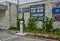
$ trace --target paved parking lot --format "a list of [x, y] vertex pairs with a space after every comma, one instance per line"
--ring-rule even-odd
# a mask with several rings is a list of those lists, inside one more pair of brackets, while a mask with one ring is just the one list
[[0, 31], [0, 41], [55, 41], [55, 40], [43, 39], [34, 39], [25, 37], [14, 35], [6, 33], [3, 31], [4, 32]]
[[5, 33], [2, 33], [1, 31], [0, 36], [0, 40], [5, 40], [16, 37], [17, 36], [9, 34]]
[[44, 39], [45, 40], [39, 39], [35, 39], [24, 37], [13, 35], [4, 34], [0, 34], [0, 41], [56, 41], [54, 40], [46, 40]]

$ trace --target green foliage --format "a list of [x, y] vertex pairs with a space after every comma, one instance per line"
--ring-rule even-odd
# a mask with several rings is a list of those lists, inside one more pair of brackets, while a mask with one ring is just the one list
[[53, 27], [53, 22], [52, 18], [50, 19], [47, 18], [47, 21], [45, 25], [44, 19], [43, 17], [42, 24], [42, 28], [43, 30], [48, 32], [52, 31]]
[[54, 29], [53, 28], [53, 32], [58, 31], [60, 31], [60, 29], [58, 28]]
[[20, 30], [20, 20], [21, 19], [17, 18], [17, 30]]
[[42, 29], [45, 30], [45, 25], [44, 18], [43, 16], [42, 25]]
[[60, 29], [58, 28], [54, 29], [52, 30], [54, 31], [52, 31], [54, 35], [60, 35]]
[[44, 25], [42, 25], [43, 29], [39, 28], [38, 29], [36, 25], [37, 23], [35, 19], [29, 19], [28, 22], [28, 26], [24, 28], [24, 31], [27, 32], [31, 32], [44, 34], [51, 34], [60, 36], [60, 28], [59, 31], [57, 27], [57, 29], [53, 29], [53, 22], [52, 17], [51, 19], [47, 19], [46, 26], [46, 30], [45, 32], [45, 28], [44, 24], [45, 26], [45, 22], [43, 20], [42, 22]]
[[37, 26], [36, 25], [37, 23], [35, 18], [31, 18], [33, 19], [28, 19], [28, 26], [27, 27], [29, 32], [32, 31], [32, 32], [35, 31], [35, 30]]
[[46, 23], [46, 31], [49, 32], [53, 30], [53, 22], [52, 18], [50, 19], [48, 19]]

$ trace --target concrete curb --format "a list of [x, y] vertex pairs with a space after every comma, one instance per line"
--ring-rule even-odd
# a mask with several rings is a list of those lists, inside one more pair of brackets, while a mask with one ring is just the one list
[[[9, 31], [11, 30], [7, 31], [7, 33], [15, 35], [27, 37], [26, 35], [29, 34], [33, 34], [35, 33], [31, 33], [23, 34], [17, 33], [14, 31]], [[50, 35], [46, 34], [42, 34], [37, 33], [39, 36], [43, 36], [48, 37]], [[58, 36], [54, 36], [54, 38], [58, 37]], [[51, 36], [53, 36], [52, 34]], [[52, 40], [53, 40], [53, 39], [52, 38]], [[59, 36], [59, 37], [60, 37], [60, 36]]]

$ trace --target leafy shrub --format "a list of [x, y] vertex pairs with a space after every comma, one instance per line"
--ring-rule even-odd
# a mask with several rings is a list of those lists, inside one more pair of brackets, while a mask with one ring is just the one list
[[27, 27], [29, 32], [30, 32], [33, 31], [31, 32], [35, 31], [35, 30], [37, 26], [36, 25], [37, 23], [35, 18], [31, 18], [33, 19], [28, 19], [28, 26]]
[[21, 19], [17, 18], [17, 30], [20, 30], [20, 20]]
[[45, 25], [44, 18], [43, 16], [42, 25], [42, 29], [45, 30]]
[[60, 29], [58, 28], [54, 29], [52, 30], [54, 31], [52, 31], [54, 35], [60, 35]]
[[42, 24], [42, 28], [43, 30], [48, 32], [52, 31], [53, 27], [53, 22], [52, 18], [50, 19], [47, 18], [47, 21], [45, 25], [44, 19], [43, 17]]
[[60, 31], [60, 29], [58, 28], [54, 29], [53, 28], [53, 32], [58, 31]]
[[52, 18], [50, 19], [48, 19], [46, 23], [46, 31], [49, 32], [53, 30], [53, 22]]

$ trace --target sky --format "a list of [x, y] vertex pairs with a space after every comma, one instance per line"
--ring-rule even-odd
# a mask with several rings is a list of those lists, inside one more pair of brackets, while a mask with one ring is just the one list
[[[19, 0], [19, 3], [22, 4], [31, 2], [38, 1], [40, 0]], [[8, 1], [13, 3], [17, 3], [17, 0], [0, 0], [0, 2]]]

